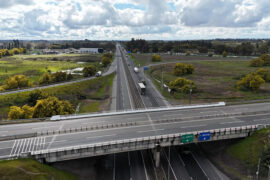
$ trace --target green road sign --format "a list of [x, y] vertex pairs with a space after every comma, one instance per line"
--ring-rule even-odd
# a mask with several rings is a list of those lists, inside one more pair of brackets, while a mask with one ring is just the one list
[[193, 142], [194, 136], [193, 134], [184, 134], [186, 135], [182, 135], [181, 138], [181, 142], [184, 143], [188, 143]]

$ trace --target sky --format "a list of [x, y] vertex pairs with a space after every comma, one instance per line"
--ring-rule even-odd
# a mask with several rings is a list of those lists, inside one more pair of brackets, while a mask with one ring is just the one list
[[150, 40], [176, 40], [199, 39], [234, 38], [270, 38], [270, 0], [0, 0], [0, 39], [23, 39], [27, 40], [36, 39], [61, 40], [76, 40], [80, 39], [99, 40], [127, 40], [140, 38]]

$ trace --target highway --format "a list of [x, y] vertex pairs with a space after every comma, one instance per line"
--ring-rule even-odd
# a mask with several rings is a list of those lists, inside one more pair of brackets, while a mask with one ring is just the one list
[[[164, 135], [197, 131], [204, 131], [213, 129], [234, 127], [263, 124], [270, 124], [270, 103], [263, 103], [259, 104], [251, 104], [228, 106], [202, 108], [180, 109], [170, 110], [166, 109], [158, 111], [138, 112], [114, 115], [108, 115], [97, 117], [79, 117], [68, 120], [8, 125], [4, 125], [0, 126], [0, 139], [12, 135], [19, 135], [33, 133], [41, 133], [62, 131], [66, 130], [67, 133], [59, 134], [58, 133], [22, 139], [0, 141], [0, 157], [7, 156], [19, 155], [24, 152], [30, 152], [47, 149], [51, 150], [53, 149], [105, 142], [128, 139], [150, 137], [148, 136]], [[148, 150], [130, 152], [112, 155], [115, 161], [114, 179], [156, 179], [158, 173], [153, 164], [153, 160]], [[170, 179], [186, 179], [183, 174], [190, 174], [190, 167], [194, 165], [198, 172], [207, 173], [205, 177], [210, 175], [215, 176], [215, 174], [207, 172], [204, 167], [210, 167], [209, 163], [205, 162], [205, 158], [200, 158], [201, 154], [196, 153], [186, 154], [179, 154], [177, 149], [171, 148], [169, 153], [168, 149], [164, 149], [161, 154], [161, 162], [165, 177], [169, 171]], [[117, 81], [116, 110], [135, 109], [129, 85], [126, 78], [127, 75], [120, 55], [119, 48], [117, 48], [115, 63], [111, 68], [117, 68]], [[155, 101], [159, 95], [157, 94], [151, 97], [148, 92], [145, 97], [141, 97], [143, 102], [150, 101], [150, 103], [145, 103], [146, 107], [166, 106], [166, 102], [161, 99]], [[88, 127], [87, 131], [68, 132], [73, 129], [86, 128]], [[197, 176], [200, 173], [195, 173], [193, 180], [197, 177], [204, 177], [204, 175]], [[171, 167], [165, 164], [171, 159]], [[177, 157], [178, 161], [170, 157]], [[204, 164], [202, 168], [197, 164]], [[97, 126], [103, 126], [103, 128], [97, 128]], [[131, 123], [126, 125], [121, 124]]]

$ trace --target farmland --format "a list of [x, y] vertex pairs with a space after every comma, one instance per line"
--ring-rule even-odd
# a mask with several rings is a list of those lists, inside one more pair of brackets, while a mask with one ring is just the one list
[[[192, 102], [195, 103], [213, 102], [220, 101], [232, 102], [241, 101], [262, 100], [270, 98], [270, 84], [268, 83], [263, 84], [261, 88], [258, 92], [241, 91], [237, 90], [235, 86], [237, 82], [244, 76], [249, 73], [257, 70], [259, 68], [253, 67], [249, 67], [248, 61], [236, 60], [228, 60], [224, 61], [216, 60], [195, 60], [191, 61], [184, 61], [195, 66], [195, 71], [192, 75], [187, 75], [181, 76], [195, 82], [198, 88], [198, 92], [193, 94], [192, 95]], [[162, 68], [164, 73], [164, 83], [169, 86], [169, 82], [178, 78], [173, 73], [174, 63], [168, 63], [170, 64], [152, 66], [148, 72], [153, 81], [157, 86], [158, 89], [160, 89], [159, 81], [161, 80]], [[163, 95], [169, 99], [172, 104], [185, 104], [189, 102], [189, 95], [181, 94], [179, 93], [171, 94], [166, 91], [163, 91]], [[265, 69], [270, 70], [270, 67], [264, 67]]]
[[90, 64], [98, 64], [101, 58], [101, 55], [77, 55], [73, 54], [71, 55], [18, 55], [10, 57], [5, 57], [0, 59], [0, 84], [2, 84], [4, 80], [13, 75], [19, 74], [23, 74], [29, 77], [30, 81], [36, 85], [42, 74], [48, 71], [54, 72], [62, 70], [75, 69], [73, 68], [83, 67]]

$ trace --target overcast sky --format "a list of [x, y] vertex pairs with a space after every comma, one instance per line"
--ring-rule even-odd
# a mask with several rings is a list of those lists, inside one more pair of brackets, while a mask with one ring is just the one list
[[202, 39], [227, 38], [269, 38], [270, 34], [270, 0], [0, 0], [0, 39], [79, 39], [102, 40], [128, 40], [133, 37], [154, 40], [160, 39], [165, 40]]

